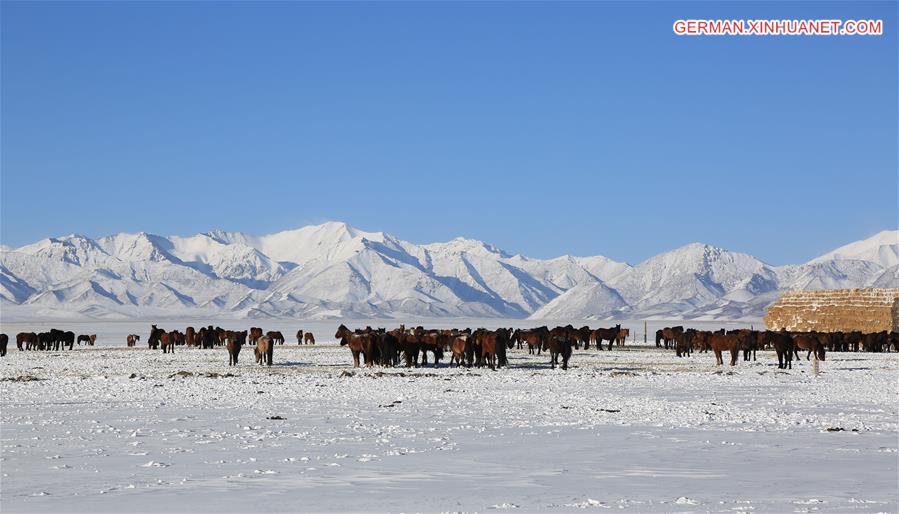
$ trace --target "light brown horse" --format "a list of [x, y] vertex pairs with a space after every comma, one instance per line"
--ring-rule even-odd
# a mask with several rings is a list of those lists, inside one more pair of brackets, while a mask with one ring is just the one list
[[465, 359], [465, 350], [468, 343], [468, 338], [471, 336], [465, 335], [461, 335], [454, 338], [451, 343], [451, 348], [452, 354], [450, 364], [457, 363], [458, 367], [462, 367]]
[[271, 339], [267, 336], [262, 336], [257, 339], [254, 350], [256, 362], [261, 365], [265, 365], [272, 366], [273, 354], [274, 345]]
[[140, 336], [135, 334], [129, 334], [126, 339], [127, 345], [129, 347], [134, 347], [136, 343], [140, 340]]
[[185, 330], [185, 344], [188, 346], [198, 346], [199, 344], [196, 338], [196, 332], [193, 326], [188, 326]]
[[623, 328], [618, 330], [618, 332], [616, 336], [615, 343], [617, 347], [623, 347], [626, 341], [630, 334], [628, 328]]

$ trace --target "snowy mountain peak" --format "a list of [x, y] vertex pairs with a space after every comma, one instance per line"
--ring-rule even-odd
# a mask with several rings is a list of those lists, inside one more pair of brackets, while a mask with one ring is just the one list
[[433, 243], [423, 246], [428, 250], [434, 252], [443, 252], [451, 254], [458, 254], [465, 253], [483, 256], [496, 256], [504, 258], [512, 257], [496, 246], [478, 240], [461, 237], [456, 237], [448, 242], [442, 243]]
[[845, 245], [825, 254], [810, 261], [810, 263], [816, 263], [834, 260], [860, 260], [874, 263], [886, 268], [899, 264], [899, 230], [884, 230], [866, 239]]

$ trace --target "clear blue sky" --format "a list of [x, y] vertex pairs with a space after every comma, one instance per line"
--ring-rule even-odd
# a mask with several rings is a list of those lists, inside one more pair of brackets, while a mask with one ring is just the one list
[[[539, 257], [602, 254], [630, 263], [696, 240], [751, 253], [774, 264], [803, 261], [839, 245], [897, 225], [897, 3], [710, 3], [222, 3], [5, 3], [2, 14], [2, 243], [14, 246], [73, 231], [95, 237], [125, 230], [188, 235], [214, 228], [263, 233], [334, 219], [422, 243], [464, 236], [487, 240], [511, 252]], [[881, 18], [886, 29], [883, 37], [684, 38], [671, 33], [677, 18]]]

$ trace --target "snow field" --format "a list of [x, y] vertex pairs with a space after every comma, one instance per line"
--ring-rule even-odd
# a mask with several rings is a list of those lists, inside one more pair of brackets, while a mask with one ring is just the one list
[[548, 369], [548, 356], [511, 350], [509, 370], [438, 368], [352, 369], [349, 351], [332, 343], [307, 347], [286, 344], [275, 348], [275, 367], [263, 368], [253, 362], [251, 346], [243, 349], [240, 366], [228, 368], [226, 350], [179, 349], [174, 355], [140, 349], [98, 347], [62, 353], [11, 351], [0, 363], [2, 449], [0, 497], [2, 511], [131, 512], [160, 511], [579, 511], [583, 509], [646, 511], [703, 511], [872, 512], [897, 510], [897, 356], [832, 352], [816, 377], [805, 359], [786, 372], [777, 369], [773, 352], [759, 352], [759, 361], [717, 368], [712, 353], [681, 359], [653, 348], [606, 352], [576, 350], [569, 371]]

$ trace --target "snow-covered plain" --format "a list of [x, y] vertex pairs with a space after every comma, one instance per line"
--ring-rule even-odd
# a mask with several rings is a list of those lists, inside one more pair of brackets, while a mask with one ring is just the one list
[[[115, 334], [146, 334], [148, 323], [93, 323], [83, 331], [100, 334], [100, 346], [63, 352], [10, 352], [0, 362], [2, 460], [0, 464], [0, 507], [4, 512], [289, 511], [602, 511], [610, 509], [638, 512], [896, 512], [897, 506], [897, 364], [896, 354], [829, 354], [817, 377], [804, 359], [791, 370], [777, 370], [773, 352], [759, 352], [758, 361], [718, 369], [710, 353], [682, 359], [655, 349], [631, 347], [610, 352], [576, 350], [569, 371], [549, 369], [548, 358], [513, 349], [508, 370], [437, 368], [352, 370], [349, 352], [333, 342], [333, 327], [312, 324], [321, 343], [298, 348], [288, 326], [262, 325], [284, 331], [289, 343], [275, 348], [275, 366], [263, 369], [253, 363], [251, 346], [244, 349], [239, 367], [229, 369], [225, 350], [180, 349], [172, 356], [140, 347], [128, 350]], [[13, 334], [23, 327], [4, 323], [1, 330]], [[161, 325], [182, 330], [188, 321]]]

